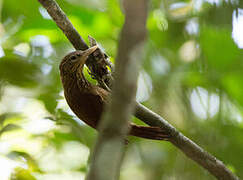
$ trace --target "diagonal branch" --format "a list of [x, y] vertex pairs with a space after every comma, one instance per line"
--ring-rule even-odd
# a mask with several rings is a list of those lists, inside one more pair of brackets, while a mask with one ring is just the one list
[[63, 11], [61, 9], [57, 3], [53, 0], [38, 0], [47, 11], [52, 18], [63, 32], [74, 47], [77, 50], [83, 50], [88, 49], [88, 46], [83, 39], [79, 34], [70, 21]]
[[[84, 50], [89, 48], [88, 46], [83, 39], [79, 34], [72, 24], [68, 18], [56, 2], [55, 0], [38, 0], [47, 11], [57, 25], [63, 32], [76, 50]], [[90, 69], [90, 73], [94, 76], [96, 77], [100, 84], [104, 81], [100, 81], [105, 79], [106, 83], [112, 82], [106, 78], [110, 77], [108, 69], [106, 66], [106, 60], [104, 56], [100, 59], [98, 63], [97, 59], [98, 58], [93, 55], [91, 55], [86, 62], [87, 67]], [[101, 50], [96, 50], [99, 51]]]
[[[166, 130], [170, 133], [172, 137], [168, 140], [182, 151], [186, 155], [191, 159], [196, 162], [210, 172], [214, 176], [218, 179], [227, 180], [236, 180], [239, 178], [233, 174], [224, 164], [213, 156], [208, 153], [195, 143], [177, 130], [165, 120], [160, 116], [142, 105], [136, 102], [136, 112], [135, 116], [147, 124], [153, 126], [158, 126]], [[48, 12], [53, 19], [66, 36], [76, 49], [87, 49], [88, 47], [86, 43], [84, 42], [82, 38], [75, 29], [64, 13], [55, 1], [56, 0], [38, 0]], [[91, 64], [97, 62], [90, 62]]]
[[239, 178], [232, 173], [224, 164], [222, 161], [218, 160], [218, 159], [207, 152], [202, 148], [194, 142], [185, 136], [160, 116], [139, 103], [137, 103], [136, 108], [136, 117], [143, 120], [143, 121], [151, 126], [158, 126], [165, 130], [169, 131], [172, 136], [169, 140], [169, 141], [182, 151], [185, 155], [191, 159], [196, 162], [207, 170], [218, 179], [223, 180], [238, 180]]

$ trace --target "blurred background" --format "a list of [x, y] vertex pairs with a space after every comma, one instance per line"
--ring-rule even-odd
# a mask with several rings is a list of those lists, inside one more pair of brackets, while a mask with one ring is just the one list
[[[243, 0], [150, 0], [149, 15], [147, 23], [148, 35], [143, 62], [138, 82], [137, 100], [161, 115], [183, 133], [226, 164], [226, 166], [243, 179], [243, 52]], [[67, 106], [60, 81], [58, 66], [62, 58], [67, 53], [74, 50], [61, 31], [37, 1], [21, 0], [0, 0], [0, 170], [0, 180], [77, 180], [84, 179], [89, 162], [90, 151], [93, 147], [97, 136], [97, 132], [77, 119]], [[192, 180], [196, 179], [209, 180], [214, 179], [209, 173], [188, 158], [168, 142], [148, 140], [130, 137], [121, 172], [121, 180], [133, 179], [148, 180]], [[97, 40], [114, 62], [117, 49], [117, 42], [124, 20], [123, 11], [118, 0], [57, 0], [59, 4], [67, 14], [71, 21], [86, 41], [89, 34]], [[135, 117], [133, 121], [140, 123]], [[87, 78], [90, 78], [85, 70]]]

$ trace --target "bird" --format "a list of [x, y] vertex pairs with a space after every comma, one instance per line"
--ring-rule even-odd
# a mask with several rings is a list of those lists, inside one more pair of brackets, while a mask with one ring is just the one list
[[[71, 52], [64, 57], [61, 62], [59, 66], [61, 81], [63, 86], [64, 92], [64, 96], [69, 106], [76, 116], [87, 124], [93, 128], [98, 129], [99, 122], [106, 105], [108, 104], [110, 92], [97, 85], [91, 84], [85, 77], [83, 73], [84, 65], [89, 56], [99, 48], [97, 45], [84, 50], [79, 50]], [[165, 140], [170, 136], [166, 132], [159, 127], [137, 125], [133, 123], [129, 123], [129, 135], [143, 138], [147, 139], [158, 140]], [[114, 119], [115, 122], [115, 116]]]

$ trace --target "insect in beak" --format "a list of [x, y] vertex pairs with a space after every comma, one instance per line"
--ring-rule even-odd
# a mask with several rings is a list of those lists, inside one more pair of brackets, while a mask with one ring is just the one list
[[94, 46], [84, 51], [82, 51], [81, 55], [80, 53], [81, 58], [79, 59], [79, 63], [83, 65], [84, 63], [85, 65], [86, 60], [87, 60], [89, 55], [93, 53], [98, 47], [99, 46]]
[[80, 76], [81, 75], [83, 70], [83, 66], [88, 58], [88, 56], [94, 52], [98, 47], [99, 46], [94, 46], [84, 51], [80, 51], [80, 53], [76, 55], [79, 57], [76, 65], [75, 68], [75, 70], [77, 66], [77, 72]]

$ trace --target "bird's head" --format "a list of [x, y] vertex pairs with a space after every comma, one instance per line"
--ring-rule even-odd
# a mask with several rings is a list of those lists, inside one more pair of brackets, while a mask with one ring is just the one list
[[80, 50], [72, 52], [65, 56], [62, 60], [59, 67], [61, 74], [61, 75], [76, 74], [76, 73], [81, 71], [82, 72], [83, 67], [85, 63], [88, 58], [88, 56], [94, 52], [98, 47], [99, 46], [94, 46], [84, 51]]

